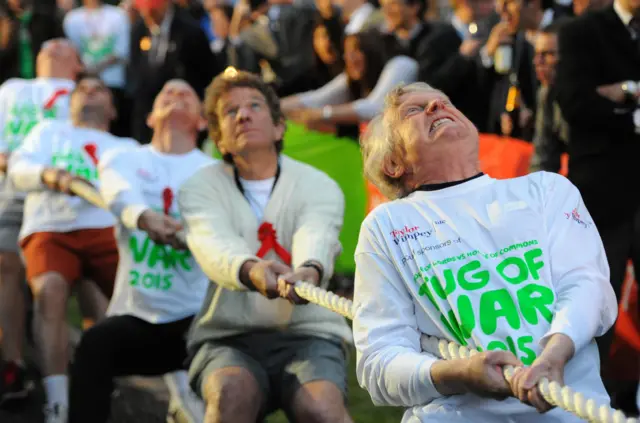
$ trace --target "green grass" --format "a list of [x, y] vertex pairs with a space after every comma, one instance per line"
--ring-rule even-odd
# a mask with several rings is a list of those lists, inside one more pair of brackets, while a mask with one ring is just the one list
[[[368, 393], [364, 390], [360, 388], [357, 382], [355, 372], [355, 351], [353, 350], [350, 355], [350, 359], [348, 367], [348, 387], [349, 393], [348, 404], [350, 414], [355, 423], [396, 423], [400, 422], [402, 415], [402, 410], [398, 408], [386, 407], [375, 407], [372, 403]], [[70, 322], [80, 328], [81, 321], [80, 312], [76, 301], [72, 299], [69, 303], [68, 316]], [[267, 423], [286, 423], [287, 420], [282, 411], [274, 414], [267, 419]]]

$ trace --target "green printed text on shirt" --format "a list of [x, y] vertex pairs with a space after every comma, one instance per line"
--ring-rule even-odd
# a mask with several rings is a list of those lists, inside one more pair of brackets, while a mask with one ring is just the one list
[[115, 35], [111, 35], [104, 37], [100, 37], [96, 36], [92, 37], [83, 37], [81, 40], [81, 49], [83, 61], [84, 62], [90, 65], [95, 65], [101, 62], [110, 56], [114, 54], [116, 41]]
[[[554, 292], [541, 279], [541, 270], [546, 265], [542, 260], [542, 249], [535, 247], [538, 243], [534, 240], [500, 249], [497, 253], [486, 254], [475, 251], [439, 260], [419, 268], [413, 279], [419, 286], [419, 295], [426, 297], [440, 315], [440, 320], [458, 343], [464, 346], [474, 333], [490, 339], [503, 324], [514, 332], [518, 332], [524, 325], [534, 326], [551, 322], [553, 316]], [[487, 350], [501, 349], [513, 352], [526, 365], [532, 364], [536, 357], [535, 351], [529, 347], [534, 341], [532, 336], [526, 335], [521, 337], [491, 340], [486, 346]], [[457, 316], [452, 309], [446, 310], [442, 307], [449, 304], [448, 297], [456, 292], [458, 298], [449, 300], [457, 311]], [[445, 266], [450, 262], [465, 261], [463, 265], [456, 270]], [[518, 287], [515, 293], [505, 287], [505, 283]], [[517, 255], [503, 256], [506, 252], [516, 252]], [[434, 272], [434, 267], [438, 267], [439, 278]], [[484, 262], [474, 258], [477, 256], [485, 258]], [[500, 277], [498, 281], [491, 280], [496, 277]]]
[[35, 125], [43, 118], [52, 119], [57, 116], [57, 109], [55, 105], [48, 109], [44, 109], [32, 103], [22, 103], [13, 105], [7, 114], [5, 124], [2, 135], [8, 146], [10, 152], [19, 147], [24, 139]]
[[141, 236], [131, 235], [129, 239], [129, 246], [134, 263], [138, 265], [143, 265], [150, 270], [142, 272], [134, 269], [129, 271], [130, 278], [129, 285], [136, 286], [140, 286], [147, 289], [152, 289], [166, 291], [170, 290], [173, 285], [173, 279], [175, 271], [182, 272], [190, 272], [194, 269], [190, 262], [191, 254], [188, 250], [175, 250], [169, 246], [157, 245], [147, 236]]
[[52, 167], [62, 168], [72, 174], [86, 179], [90, 181], [98, 181], [98, 170], [84, 151], [78, 150], [69, 150], [64, 152], [55, 152], [52, 156], [51, 163]]

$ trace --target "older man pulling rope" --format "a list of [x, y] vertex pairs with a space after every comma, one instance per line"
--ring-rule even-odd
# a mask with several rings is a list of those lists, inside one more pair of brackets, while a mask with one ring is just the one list
[[[535, 385], [543, 378], [569, 385], [601, 404], [610, 402], [599, 374], [599, 357], [594, 338], [604, 333], [615, 321], [617, 310], [615, 296], [609, 282], [609, 271], [601, 240], [577, 189], [562, 176], [542, 172], [511, 180], [495, 180], [478, 171], [478, 132], [471, 122], [439, 91], [419, 82], [392, 91], [383, 114], [372, 123], [362, 141], [365, 173], [389, 198], [396, 200], [376, 208], [363, 223], [356, 255], [354, 335], [358, 354], [357, 375], [361, 385], [369, 391], [375, 403], [407, 407], [403, 422], [574, 422], [580, 418], [559, 409], [552, 409]], [[468, 359], [443, 360], [421, 351], [421, 334], [433, 335], [482, 351]], [[503, 376], [501, 367], [509, 365], [519, 368], [508, 383]]]

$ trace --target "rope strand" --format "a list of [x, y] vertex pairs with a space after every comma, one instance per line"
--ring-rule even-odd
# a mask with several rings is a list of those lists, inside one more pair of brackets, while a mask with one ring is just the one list
[[[543, 378], [538, 384], [539, 391], [548, 403], [563, 409], [591, 423], [639, 423], [638, 419], [626, 417], [620, 410], [616, 410], [605, 404], [598, 405], [594, 399], [586, 399], [582, 393], [573, 391], [569, 386], [562, 386], [556, 382]], [[310, 302], [333, 311], [353, 321], [354, 314], [352, 301], [306, 282], [300, 281], [295, 284], [296, 294]], [[447, 360], [468, 358], [478, 353], [477, 350], [463, 346], [447, 340], [422, 334], [421, 343], [422, 350], [431, 353], [440, 358]], [[503, 371], [505, 379], [510, 382], [515, 372], [515, 366], [504, 366]]]

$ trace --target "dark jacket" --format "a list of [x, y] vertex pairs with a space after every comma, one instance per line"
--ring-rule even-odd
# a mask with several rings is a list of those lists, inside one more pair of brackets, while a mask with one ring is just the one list
[[569, 126], [569, 143], [568, 150], [570, 158], [569, 177], [580, 190], [585, 202], [597, 226], [607, 226], [632, 218], [640, 204], [640, 196], [633, 191], [640, 183], [640, 174], [637, 170], [637, 163], [640, 157], [640, 136], [634, 131], [633, 114], [637, 106], [634, 102], [627, 104], [613, 102], [597, 93], [596, 87], [629, 80], [640, 81], [640, 52], [630, 33], [611, 6], [602, 10], [587, 13], [566, 24], [559, 32], [559, 60], [556, 79], [557, 99], [563, 115]]

